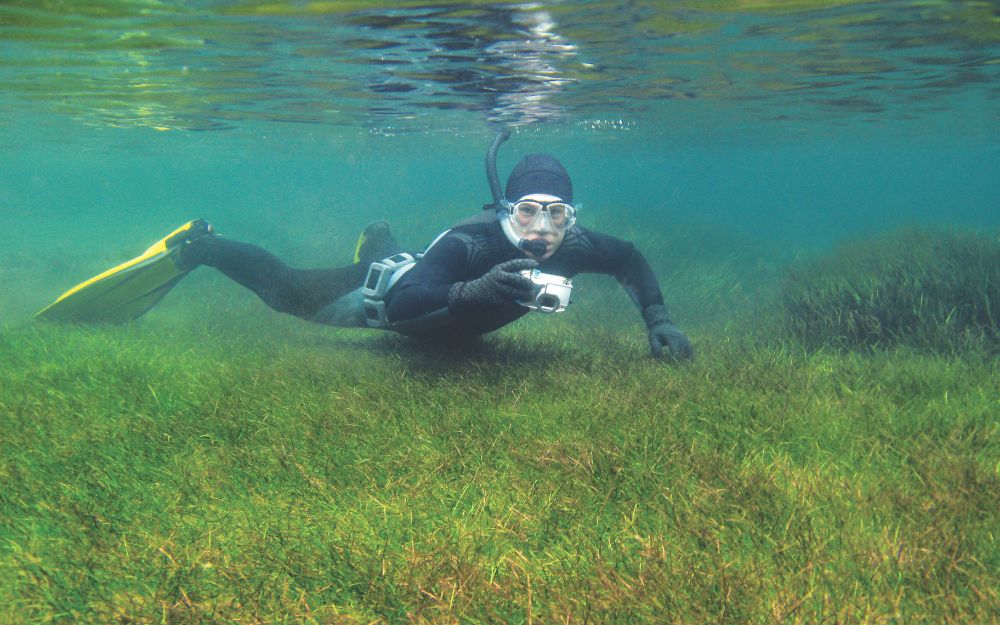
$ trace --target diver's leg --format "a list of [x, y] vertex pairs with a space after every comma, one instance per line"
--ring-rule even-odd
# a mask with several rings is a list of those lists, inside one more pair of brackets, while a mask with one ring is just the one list
[[359, 262], [367, 267], [373, 262], [381, 260], [403, 251], [391, 233], [388, 222], [381, 220], [367, 225], [359, 237], [356, 249], [355, 262]]
[[[341, 327], [369, 327], [364, 304], [365, 299], [361, 285], [362, 275], [358, 287], [320, 308], [309, 320], [317, 323]], [[388, 222], [378, 221], [367, 226], [359, 238], [355, 252], [356, 266], [362, 266], [366, 275], [370, 265], [374, 262], [389, 257], [402, 251], [390, 231]]]
[[272, 309], [307, 319], [328, 304], [359, 286], [368, 267], [359, 263], [340, 268], [320, 269], [293, 269], [269, 252], [255, 245], [212, 236], [203, 237], [191, 242], [183, 251], [183, 262], [214, 267], [231, 279], [252, 291]]
[[[205, 236], [191, 241], [182, 252], [182, 261], [194, 265], [202, 264], [214, 267], [233, 280], [252, 291], [272, 309], [305, 319], [335, 325], [365, 325], [361, 307], [360, 287], [371, 261], [383, 258], [399, 250], [385, 222], [377, 222], [365, 229], [356, 253], [362, 261], [345, 267], [322, 269], [294, 269], [263, 248], [251, 244], [228, 240], [217, 236]], [[316, 319], [318, 313], [335, 303], [343, 305], [333, 307], [331, 314]]]

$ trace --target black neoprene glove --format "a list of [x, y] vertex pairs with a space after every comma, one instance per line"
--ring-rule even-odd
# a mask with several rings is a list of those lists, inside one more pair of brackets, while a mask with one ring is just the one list
[[668, 356], [676, 360], [686, 360], [694, 357], [693, 349], [688, 339], [673, 323], [670, 319], [665, 306], [661, 305], [651, 305], [643, 309], [642, 314], [648, 330], [650, 347], [653, 356], [659, 358], [664, 356], [663, 347], [667, 346], [669, 350]]
[[449, 307], [471, 304], [502, 305], [510, 304], [520, 300], [530, 300], [534, 290], [532, 281], [517, 272], [528, 269], [532, 269], [538, 266], [538, 261], [526, 258], [507, 261], [495, 266], [482, 277], [466, 282], [459, 282], [452, 285], [448, 294]]

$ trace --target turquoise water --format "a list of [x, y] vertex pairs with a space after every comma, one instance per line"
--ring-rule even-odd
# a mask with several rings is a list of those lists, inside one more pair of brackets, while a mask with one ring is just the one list
[[404, 2], [389, 10], [373, 2], [94, 1], [0, 3], [0, 273], [8, 285], [0, 299], [0, 324], [19, 323], [71, 285], [112, 263], [126, 259], [187, 219], [204, 216], [229, 237], [259, 242], [296, 265], [315, 266], [348, 263], [358, 231], [373, 218], [388, 218], [405, 244], [416, 247], [490, 199], [481, 160], [499, 124], [515, 131], [500, 155], [501, 177], [529, 151], [557, 153], [573, 175], [582, 224], [635, 240], [664, 278], [664, 291], [690, 319], [699, 305], [685, 298], [683, 271], [739, 255], [738, 265], [777, 268], [790, 259], [820, 251], [839, 241], [911, 224], [947, 224], [995, 232], [1000, 222], [1000, 10], [996, 2], [811, 2], [743, 1], [494, 3]]

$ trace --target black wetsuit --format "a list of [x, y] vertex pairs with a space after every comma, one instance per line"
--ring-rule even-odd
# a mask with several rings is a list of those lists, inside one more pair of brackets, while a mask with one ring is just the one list
[[[430, 248], [414, 268], [404, 275], [388, 295], [388, 317], [394, 330], [407, 334], [443, 333], [449, 336], [483, 334], [497, 329], [523, 316], [530, 310], [515, 303], [502, 306], [473, 304], [448, 307], [448, 293], [452, 284], [481, 277], [498, 263], [527, 256], [509, 242], [497, 220], [487, 222], [456, 226]], [[659, 285], [647, 261], [631, 243], [574, 225], [568, 230], [562, 243], [552, 256], [540, 264], [541, 271], [570, 278], [580, 273], [600, 273], [615, 276], [640, 309], [663, 302]]]
[[[213, 266], [231, 279], [252, 291], [272, 309], [308, 320], [313, 320], [314, 316], [337, 299], [362, 285], [369, 263], [358, 263], [342, 267], [319, 269], [300, 269], [290, 267], [268, 251], [258, 246], [217, 236], [206, 236], [195, 240], [181, 252], [183, 261], [195, 265]], [[383, 258], [399, 250], [390, 250]]]
[[[474, 217], [453, 228], [430, 248], [413, 269], [403, 276], [386, 297], [391, 330], [410, 335], [453, 337], [489, 333], [523, 316], [530, 310], [515, 303], [500, 306], [468, 304], [449, 307], [447, 294], [454, 283], [480, 278], [498, 263], [527, 256], [509, 242], [496, 218], [490, 214]], [[254, 292], [271, 308], [314, 322], [348, 326], [365, 326], [360, 289], [370, 262], [329, 269], [297, 269], [288, 266], [272, 254], [257, 246], [207, 235], [194, 241], [184, 252], [185, 262], [213, 266], [235, 281]], [[641, 310], [663, 302], [658, 283], [648, 263], [631, 243], [573, 225], [555, 253], [540, 265], [541, 271], [570, 278], [580, 273], [600, 273], [614, 276]], [[391, 247], [395, 242], [391, 240], [382, 249], [372, 250], [370, 258], [381, 259], [400, 251]], [[338, 307], [346, 308], [349, 314], [338, 314], [333, 322], [327, 311]]]

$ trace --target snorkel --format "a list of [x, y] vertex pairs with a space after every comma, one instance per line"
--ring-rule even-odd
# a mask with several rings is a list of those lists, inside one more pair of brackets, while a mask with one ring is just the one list
[[489, 205], [484, 205], [484, 210], [500, 210], [505, 208], [503, 193], [501, 189], [499, 178], [496, 165], [496, 155], [501, 144], [509, 138], [510, 134], [509, 130], [501, 127], [498, 131], [487, 152], [485, 161], [486, 171], [488, 181], [493, 200], [493, 204]]
[[497, 133], [487, 152], [485, 161], [487, 177], [493, 200], [492, 204], [484, 205], [484, 209], [496, 211], [503, 230], [510, 241], [519, 248], [535, 256], [539, 257], [545, 254], [547, 247], [546, 241], [540, 240], [529, 240], [516, 235], [505, 213], [509, 210], [501, 188], [496, 163], [496, 155], [501, 144], [509, 138], [510, 134], [509, 130], [505, 128], [500, 128]]

